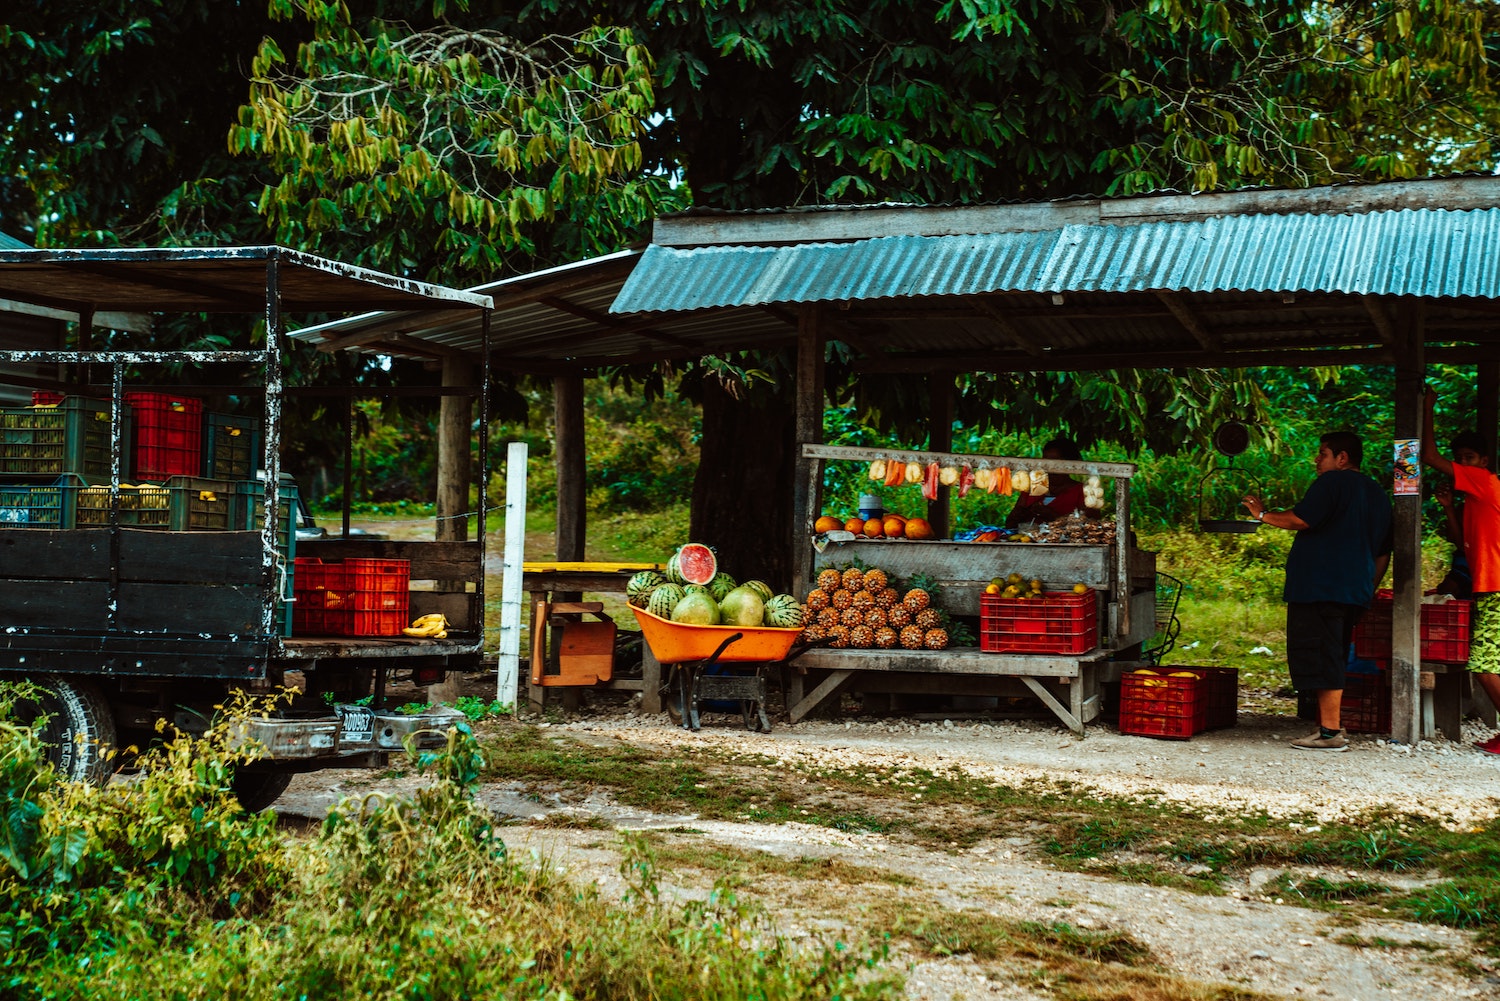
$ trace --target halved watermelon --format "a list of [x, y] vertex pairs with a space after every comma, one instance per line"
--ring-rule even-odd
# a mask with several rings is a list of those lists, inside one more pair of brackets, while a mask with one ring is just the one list
[[680, 547], [669, 560], [667, 566], [667, 574], [670, 579], [685, 584], [708, 585], [718, 572], [716, 556], [708, 546], [695, 543], [687, 543]]

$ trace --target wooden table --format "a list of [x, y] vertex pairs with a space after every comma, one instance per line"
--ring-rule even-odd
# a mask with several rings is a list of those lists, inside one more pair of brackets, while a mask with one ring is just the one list
[[[538, 606], [559, 593], [624, 593], [631, 577], [643, 570], [661, 570], [663, 565], [655, 563], [558, 562], [524, 562], [522, 569], [522, 587], [531, 597], [530, 622], [536, 623]], [[614, 679], [595, 687], [641, 691], [643, 712], [661, 711], [660, 693], [661, 667], [643, 643], [643, 679]], [[547, 647], [545, 631], [533, 628], [531, 642], [533, 664], [545, 660]], [[546, 687], [528, 683], [528, 696], [533, 709], [540, 709], [545, 703]]]

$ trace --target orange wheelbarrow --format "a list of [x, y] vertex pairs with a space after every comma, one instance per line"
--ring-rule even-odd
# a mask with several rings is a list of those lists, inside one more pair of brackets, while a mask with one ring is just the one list
[[[765, 666], [785, 661], [802, 628], [788, 628], [690, 625], [663, 619], [635, 606], [630, 607], [640, 623], [644, 639], [659, 663], [672, 667], [663, 691], [673, 720], [685, 729], [700, 730], [700, 703], [704, 701], [738, 701], [747, 730], [769, 732], [772, 726], [765, 710], [766, 692]], [[754, 674], [709, 673], [718, 664], [754, 664]]]

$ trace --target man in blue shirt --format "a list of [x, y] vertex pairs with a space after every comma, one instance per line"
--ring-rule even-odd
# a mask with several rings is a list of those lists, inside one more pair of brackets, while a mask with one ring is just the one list
[[1316, 693], [1320, 731], [1292, 742], [1293, 748], [1342, 752], [1348, 748], [1340, 719], [1345, 667], [1354, 626], [1372, 600], [1377, 583], [1385, 572], [1391, 550], [1392, 502], [1382, 487], [1360, 470], [1363, 443], [1353, 432], [1332, 432], [1322, 436], [1316, 459], [1316, 478], [1301, 501], [1287, 511], [1268, 511], [1259, 496], [1247, 495], [1242, 502], [1252, 516], [1268, 525], [1297, 532], [1287, 562], [1283, 598], [1287, 605], [1287, 660], [1293, 686], [1298, 692]]

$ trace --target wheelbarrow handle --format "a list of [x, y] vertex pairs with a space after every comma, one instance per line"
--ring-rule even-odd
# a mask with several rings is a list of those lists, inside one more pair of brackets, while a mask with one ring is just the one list
[[701, 662], [701, 666], [705, 668], [717, 662], [718, 658], [723, 654], [730, 645], [744, 637], [744, 633], [737, 632], [730, 635], [723, 640], [711, 656]]

